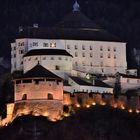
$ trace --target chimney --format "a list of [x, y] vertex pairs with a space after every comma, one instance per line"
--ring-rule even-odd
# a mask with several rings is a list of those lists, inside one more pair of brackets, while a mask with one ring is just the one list
[[19, 26], [19, 32], [22, 32], [23, 31], [23, 27], [21, 26]]
[[34, 23], [33, 26], [33, 28], [38, 28], [40, 26], [36, 23]]

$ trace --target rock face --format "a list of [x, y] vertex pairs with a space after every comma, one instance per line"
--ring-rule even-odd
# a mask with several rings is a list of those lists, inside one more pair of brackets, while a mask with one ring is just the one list
[[50, 121], [55, 121], [61, 119], [63, 111], [63, 103], [61, 101], [53, 100], [30, 100], [26, 101], [20, 101], [15, 103], [14, 111], [13, 114], [13, 118], [16, 118], [18, 116], [30, 114], [36, 116], [43, 116], [48, 117], [48, 119], [52, 120]]

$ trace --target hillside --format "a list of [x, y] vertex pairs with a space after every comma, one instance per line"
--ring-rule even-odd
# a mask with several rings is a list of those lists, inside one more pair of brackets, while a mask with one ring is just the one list
[[58, 122], [49, 122], [46, 118], [40, 117], [24, 116], [16, 119], [12, 124], [7, 127], [3, 128], [0, 129], [0, 140], [47, 140], [78, 140], [76, 139], [83, 140], [133, 140], [139, 140], [140, 138], [140, 116], [136, 114], [130, 114], [124, 111], [118, 110], [114, 110], [108, 107], [103, 107], [97, 106], [92, 108], [78, 111], [73, 115]]

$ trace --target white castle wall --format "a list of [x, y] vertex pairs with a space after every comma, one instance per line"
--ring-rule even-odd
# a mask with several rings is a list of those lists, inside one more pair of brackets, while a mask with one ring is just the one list
[[[90, 73], [91, 73], [114, 75], [116, 72], [125, 73], [127, 68], [126, 55], [126, 43], [118, 42], [100, 41], [96, 41], [76, 40], [61, 40], [55, 39], [57, 40], [43, 39], [29, 39], [25, 38], [27, 39], [17, 39], [16, 42], [16, 49], [17, 47], [16, 54], [16, 66], [17, 64], [16, 70], [23, 69], [22, 66], [22, 57], [23, 55], [18, 54], [20, 49], [24, 49], [25, 53], [33, 49], [50, 49], [48, 48], [55, 49], [64, 49], [68, 51], [73, 57], [72, 64], [73, 62], [73, 69], [79, 70], [80, 71], [84, 71]], [[22, 44], [23, 41], [24, 43], [24, 47], [18, 46], [19, 42]], [[44, 46], [44, 44], [48, 44], [48, 47]]]
[[[67, 75], [70, 75], [72, 70], [72, 57], [68, 56], [53, 55], [49, 55], [45, 56], [42, 55], [38, 56], [32, 56], [24, 57], [24, 73], [31, 69], [38, 64], [38, 62], [45, 68], [51, 71], [61, 77], [65, 79], [67, 79]], [[59, 67], [59, 69], [56, 69], [56, 67]]]

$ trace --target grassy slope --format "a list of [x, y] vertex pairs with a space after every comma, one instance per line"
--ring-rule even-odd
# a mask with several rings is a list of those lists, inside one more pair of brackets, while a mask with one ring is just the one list
[[118, 110], [114, 110], [108, 107], [101, 107], [97, 106], [92, 108], [83, 110], [79, 110], [77, 113], [72, 116], [61, 121], [55, 123], [47, 121], [46, 118], [39, 117], [35, 117], [27, 116], [19, 118], [9, 126], [0, 130], [0, 140], [31, 140], [35, 139], [40, 140], [139, 140], [140, 138], [140, 116], [136, 114], [130, 114], [125, 111]]

